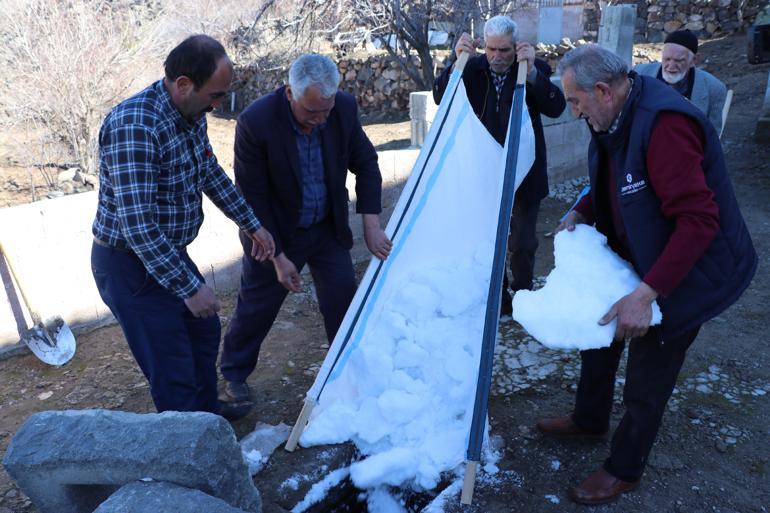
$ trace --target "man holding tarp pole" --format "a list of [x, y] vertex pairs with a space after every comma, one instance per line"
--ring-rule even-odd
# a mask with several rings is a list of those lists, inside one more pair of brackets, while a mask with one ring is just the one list
[[[599, 504], [610, 502], [638, 486], [688, 348], [695, 339], [702, 324], [730, 306], [750, 283], [757, 267], [757, 256], [735, 197], [716, 130], [701, 111], [673, 89], [654, 78], [629, 72], [624, 61], [606, 49], [591, 44], [570, 51], [560, 62], [564, 92], [576, 115], [586, 119], [593, 134], [588, 157], [591, 190], [557, 228], [571, 230], [579, 223], [593, 224], [607, 237], [610, 247], [630, 262], [642, 279], [637, 289], [618, 300], [598, 323], [605, 325], [617, 319], [614, 341], [610, 347], [581, 352], [581, 373], [574, 410], [566, 416], [540, 419], [536, 428], [545, 435], [557, 437], [603, 438], [609, 429], [616, 372], [626, 343], [629, 347], [624, 394], [625, 414], [613, 434], [610, 455], [599, 469], [567, 493], [576, 503]], [[663, 315], [662, 325], [650, 328], [651, 303], [657, 299]]]
[[[462, 75], [469, 101], [476, 115], [499, 144], [505, 143], [512, 104], [518, 62], [526, 62], [526, 102], [535, 135], [535, 161], [517, 192], [510, 222], [510, 237], [512, 288], [513, 292], [532, 289], [535, 255], [538, 245], [536, 226], [540, 202], [548, 193], [546, 148], [540, 113], [556, 119], [566, 106], [562, 91], [550, 81], [551, 69], [545, 61], [536, 58], [533, 46], [525, 41], [517, 41], [518, 26], [510, 17], [500, 15], [489, 19], [484, 26], [484, 54], [475, 56], [479, 41], [473, 41], [467, 32], [461, 35], [455, 48], [458, 57], [463, 53], [470, 56]], [[454, 66], [448, 66], [434, 83], [433, 94], [436, 104], [440, 103]], [[511, 315], [511, 298], [507, 273], [503, 273], [501, 315]]]

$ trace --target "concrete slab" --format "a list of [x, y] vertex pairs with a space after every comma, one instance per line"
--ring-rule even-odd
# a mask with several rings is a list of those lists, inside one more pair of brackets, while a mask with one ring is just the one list
[[122, 485], [145, 478], [173, 483], [202, 491], [223, 500], [232, 506], [251, 512], [261, 512], [261, 497], [252, 482], [231, 426], [221, 416], [199, 412], [167, 412], [160, 414], [139, 414], [102, 410], [48, 411], [32, 415], [15, 434], [4, 456], [3, 464], [8, 472], [41, 513], [79, 513], [93, 510]]
[[235, 508], [223, 501], [197, 490], [162, 482], [135, 482], [123, 486], [96, 509], [93, 513], [198, 513], [202, 512], [211, 513], [247, 513], [241, 509]]

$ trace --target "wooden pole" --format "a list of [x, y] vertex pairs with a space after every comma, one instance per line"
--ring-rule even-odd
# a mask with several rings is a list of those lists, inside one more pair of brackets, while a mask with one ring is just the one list
[[472, 501], [475, 485], [475, 481], [478, 462], [472, 461], [467, 462], [464, 477], [464, 481], [461, 496], [461, 504], [470, 505]]
[[285, 450], [292, 453], [296, 448], [300, 437], [307, 423], [316, 403], [316, 402], [309, 398], [305, 398], [303, 407], [297, 420], [292, 430], [285, 446]]

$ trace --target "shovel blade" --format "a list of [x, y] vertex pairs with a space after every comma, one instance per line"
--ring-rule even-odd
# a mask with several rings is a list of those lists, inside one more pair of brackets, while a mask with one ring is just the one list
[[45, 363], [52, 365], [58, 366], [66, 364], [74, 356], [76, 349], [76, 341], [72, 332], [66, 323], [61, 319], [56, 318], [52, 321], [47, 321], [44, 326], [42, 323], [29, 330], [22, 336], [22, 340], [37, 357]]

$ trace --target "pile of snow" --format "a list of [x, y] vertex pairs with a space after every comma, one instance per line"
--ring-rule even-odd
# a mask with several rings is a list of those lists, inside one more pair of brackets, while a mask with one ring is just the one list
[[301, 439], [303, 445], [337, 443], [352, 440], [367, 458], [350, 466], [352, 481], [360, 488], [372, 488], [382, 484], [396, 486], [413, 479], [418, 486], [429, 489], [436, 485], [442, 471], [454, 468], [464, 461], [473, 408], [490, 268], [482, 261], [474, 260], [463, 265], [448, 262], [444, 267], [414, 272], [394, 287], [394, 296], [373, 323], [378, 326], [378, 343], [363, 345], [353, 352], [340, 377], [328, 384], [316, 413]]
[[[606, 347], [611, 344], [617, 324], [617, 319], [602, 327], [598, 322], [620, 298], [632, 292], [640, 284], [640, 279], [630, 264], [615, 253], [607, 245], [607, 239], [594, 228], [586, 225], [579, 225], [571, 232], [564, 230], [556, 235], [554, 243], [555, 268], [546, 279], [545, 285], [537, 291], [518, 291], [513, 300], [513, 318], [521, 324], [530, 335], [549, 348], [574, 348], [582, 350]], [[652, 308], [653, 312], [651, 325], [660, 324], [662, 317], [658, 304], [653, 301]]]

